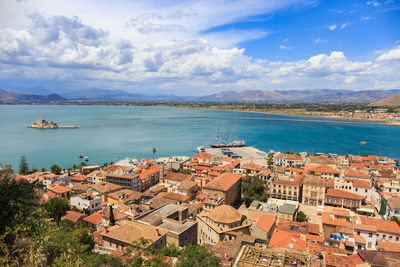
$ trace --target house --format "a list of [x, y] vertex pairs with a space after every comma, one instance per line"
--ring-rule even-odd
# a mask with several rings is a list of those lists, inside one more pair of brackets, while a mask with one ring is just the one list
[[88, 175], [87, 173], [88, 179], [91, 183], [97, 184], [106, 181], [106, 176], [107, 172], [106, 171], [96, 170], [92, 172], [91, 171]]
[[272, 181], [269, 187], [269, 196], [274, 198], [290, 200], [298, 201], [301, 200], [301, 192], [302, 182], [305, 175], [299, 174], [297, 175], [292, 175], [288, 178], [276, 179]]
[[55, 197], [67, 199], [69, 200], [70, 196], [71, 188], [64, 186], [58, 185], [53, 186], [48, 188], [48, 193], [50, 196], [51, 197]]
[[94, 196], [93, 194], [89, 193], [83, 193], [78, 195], [70, 198], [70, 205], [73, 207], [77, 208], [79, 210], [83, 211], [87, 214], [91, 214], [101, 209], [102, 209], [102, 204], [101, 197], [99, 196]]
[[124, 188], [122, 186], [107, 182], [101, 182], [96, 184], [90, 185], [90, 186], [87, 190], [87, 191], [93, 193], [95, 196], [96, 194], [99, 195], [101, 197], [103, 202], [107, 202], [108, 193], [109, 194], [120, 190]]
[[296, 205], [290, 204], [285, 203], [285, 204], [279, 207], [277, 217], [278, 221], [283, 220], [294, 220], [295, 212], [296, 214], [297, 207]]
[[[84, 218], [83, 220], [90, 228], [95, 229], [101, 228], [104, 227], [109, 226], [110, 222], [110, 213], [109, 209], [105, 210], [100, 210]], [[113, 212], [114, 218], [116, 222], [126, 220], [128, 219], [129, 215], [118, 211], [117, 210], [113, 210]]]
[[381, 208], [380, 214], [385, 214], [386, 218], [390, 218], [394, 216], [400, 219], [400, 192], [398, 193], [392, 193], [382, 192], [381, 194], [384, 205], [381, 205], [382, 209]]
[[201, 163], [212, 163], [216, 155], [203, 151], [197, 154], [193, 156], [192, 156], [191, 160], [193, 165]]
[[323, 236], [321, 236], [321, 232], [319, 224], [315, 224], [307, 222], [299, 222], [281, 219], [278, 224], [277, 222], [276, 229], [279, 230], [289, 232], [296, 234], [303, 235], [306, 240], [308, 241], [308, 240], [319, 243], [324, 243], [324, 239], [325, 240]]
[[82, 221], [87, 215], [74, 211], [73, 211], [69, 210], [71, 211], [66, 211], [66, 215], [61, 219], [66, 220], [73, 222], [75, 224], [76, 224]]
[[179, 173], [173, 172], [166, 172], [162, 178], [160, 178], [160, 181], [167, 184], [173, 185], [177, 185], [184, 181], [191, 180], [193, 176], [188, 174]]
[[297, 167], [304, 166], [304, 161], [303, 157], [295, 154], [289, 154], [278, 153], [273, 156], [274, 165], [277, 166], [292, 167], [299, 166]]
[[188, 196], [193, 197], [195, 196], [198, 190], [198, 183], [190, 180], [188, 180], [181, 182], [178, 186], [177, 191], [178, 193], [183, 194]]
[[178, 247], [182, 247], [197, 244], [197, 224], [196, 220], [192, 217], [189, 210], [189, 206], [173, 204], [167, 204], [162, 206], [138, 216], [134, 219], [144, 224], [153, 226], [165, 231], [166, 235], [166, 240], [168, 244], [174, 244]]
[[163, 247], [167, 244], [166, 237], [166, 231], [158, 228], [151, 225], [147, 225], [137, 221], [123, 221], [108, 228], [100, 233], [102, 241], [102, 248], [111, 251], [117, 250], [121, 250], [132, 245], [136, 241], [140, 239], [144, 239], [150, 241], [145, 248], [150, 248], [159, 249]]
[[160, 168], [158, 167], [152, 167], [146, 170], [145, 170], [139, 174], [140, 184], [140, 190], [139, 190], [132, 188], [130, 189], [134, 189], [134, 190], [143, 192], [150, 188], [151, 186], [155, 185], [159, 182], [160, 174]]
[[50, 187], [57, 182], [63, 184], [69, 184], [71, 181], [70, 177], [67, 175], [58, 175], [51, 173], [47, 173], [42, 175], [42, 182], [47, 188]]
[[314, 176], [308, 175], [303, 179], [302, 196], [302, 202], [303, 204], [316, 206], [317, 205], [324, 205], [325, 197], [326, 181], [325, 179], [318, 176]]
[[77, 183], [84, 183], [88, 181], [89, 177], [87, 175], [81, 174], [79, 174], [71, 177], [71, 181]]
[[253, 237], [259, 240], [262, 240], [268, 242], [271, 237], [276, 225], [276, 217], [273, 215], [266, 214], [257, 212], [258, 213], [253, 213], [252, 218], [252, 225], [250, 229], [251, 235]]
[[[353, 225], [354, 231], [354, 233], [360, 236], [365, 239], [366, 244], [365, 248], [368, 250], [376, 250], [377, 236], [377, 230], [376, 226], [372, 225], [356, 224]], [[362, 249], [360, 245], [357, 249]]]
[[250, 231], [251, 221], [247, 220], [242, 222], [242, 216], [237, 210], [230, 206], [226, 205], [217, 206], [217, 207], [208, 213], [202, 213], [197, 215], [198, 229], [198, 244], [215, 244], [219, 241], [228, 240], [235, 240], [239, 234], [245, 234], [250, 235]]
[[360, 208], [365, 198], [365, 197], [339, 189], [335, 189], [329, 188], [327, 191], [325, 200], [325, 204], [339, 207], [343, 207], [347, 208], [354, 209]]
[[269, 246], [271, 247], [275, 247], [289, 249], [294, 249], [302, 251], [306, 251], [307, 247], [307, 245], [305, 239], [301, 238], [299, 234], [297, 234], [289, 232], [276, 229], [275, 229], [269, 242]]
[[319, 176], [324, 179], [334, 179], [339, 177], [340, 176], [340, 172], [339, 170], [329, 166], [325, 165], [320, 165], [316, 166], [312, 165], [306, 165], [305, 168], [306, 169], [308, 174], [316, 176]]
[[140, 201], [143, 197], [143, 193], [134, 190], [128, 189], [121, 189], [121, 190], [113, 192], [108, 194], [107, 199], [107, 203], [110, 204], [115, 204], [127, 202], [131, 202], [137, 204], [139, 204]]
[[396, 222], [392, 221], [384, 220], [376, 218], [364, 217], [360, 217], [361, 223], [365, 225], [375, 226], [377, 230], [377, 240], [391, 243], [400, 244], [400, 227]]
[[230, 173], [223, 173], [208, 183], [203, 187], [203, 192], [209, 196], [216, 196], [224, 198], [224, 204], [229, 205], [235, 205], [241, 202], [241, 182], [242, 176], [238, 174]]

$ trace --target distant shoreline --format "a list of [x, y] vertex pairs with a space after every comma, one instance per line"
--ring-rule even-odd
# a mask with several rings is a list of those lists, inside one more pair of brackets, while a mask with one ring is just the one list
[[[26, 106], [32, 105], [37, 106], [43, 105], [44, 106], [119, 106], [152, 107], [175, 108], [183, 109], [202, 110], [225, 111], [245, 112], [250, 113], [256, 113], [278, 115], [284, 115], [300, 117], [320, 118], [342, 120], [360, 122], [364, 122], [388, 125], [393, 125], [397, 126], [400, 125], [400, 122], [391, 121], [375, 119], [370, 119], [342, 117], [337, 117], [318, 115], [314, 115], [306, 114], [304, 110], [296, 109], [289, 109], [283, 110], [279, 109], [271, 110], [243, 109], [232, 108], [204, 107], [194, 107], [190, 105], [185, 105], [183, 104], [175, 106], [175, 105], [163, 103], [156, 103], [136, 102], [128, 102], [124, 103], [118, 102], [98, 102], [92, 103], [88, 102], [82, 103], [77, 103], [69, 102], [67, 103], [0, 103], [0, 106], [11, 106], [15, 105]], [[242, 103], [238, 103], [239, 106]], [[270, 104], [275, 104], [273, 103], [267, 103]], [[348, 104], [343, 104], [344, 106]]]

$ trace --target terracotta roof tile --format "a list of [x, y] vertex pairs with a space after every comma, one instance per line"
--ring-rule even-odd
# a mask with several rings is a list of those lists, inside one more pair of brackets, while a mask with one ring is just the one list
[[362, 224], [371, 225], [376, 226], [378, 232], [384, 232], [398, 234], [399, 236], [400, 232], [400, 227], [396, 222], [392, 221], [384, 220], [376, 218], [364, 217], [360, 217]]
[[257, 226], [266, 232], [269, 232], [273, 226], [276, 220], [275, 216], [262, 213], [255, 213], [252, 218], [253, 220], [253, 224]]
[[357, 194], [351, 193], [343, 190], [330, 188], [327, 191], [326, 196], [331, 197], [336, 197], [349, 199], [362, 200], [366, 198]]
[[223, 173], [208, 183], [203, 187], [206, 189], [210, 189], [222, 191], [226, 191], [239, 181], [241, 180], [242, 176], [238, 174], [230, 173]]
[[66, 215], [62, 218], [65, 220], [68, 220], [73, 222], [75, 223], [87, 216], [87, 215], [74, 211], [66, 211]]
[[71, 188], [59, 185], [55, 185], [55, 186], [48, 188], [48, 190], [54, 193], [58, 194], [62, 194], [67, 193], [71, 191]]
[[286, 248], [291, 248], [299, 250], [306, 251], [307, 246], [305, 240], [301, 239], [299, 235], [296, 235], [289, 232], [277, 230], [275, 230], [269, 242], [269, 246], [275, 247]]

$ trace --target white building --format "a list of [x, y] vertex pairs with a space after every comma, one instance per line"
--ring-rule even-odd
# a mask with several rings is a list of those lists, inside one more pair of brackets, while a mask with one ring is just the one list
[[[377, 233], [377, 229], [375, 226], [371, 225], [358, 224], [354, 224], [354, 233], [360, 236], [364, 239], [365, 239], [365, 246], [366, 250], [376, 250]], [[358, 249], [362, 249], [359, 247], [355, 248]]]
[[102, 209], [101, 201], [101, 197], [97, 196], [92, 195], [94, 194], [88, 193], [82, 193], [82, 194], [70, 198], [70, 202], [71, 206], [75, 207], [80, 210], [85, 212], [91, 214], [101, 209]]
[[69, 176], [67, 175], [58, 175], [51, 173], [47, 173], [43, 175], [43, 180], [42, 182], [47, 188], [52, 186], [53, 184], [57, 182], [65, 184], [67, 184], [71, 183], [71, 180]]

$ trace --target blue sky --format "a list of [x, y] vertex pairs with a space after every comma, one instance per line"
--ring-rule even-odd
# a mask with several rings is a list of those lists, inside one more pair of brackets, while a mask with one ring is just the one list
[[361, 1], [241, 0], [130, 1], [60, 0], [0, 0], [0, 87], [10, 90], [24, 88], [28, 92], [37, 92], [32, 87], [41, 87], [50, 92], [62, 92], [87, 88], [118, 89], [149, 94], [203, 95], [228, 90], [276, 90], [322, 88], [361, 90], [370, 89], [400, 89], [400, 0]]

